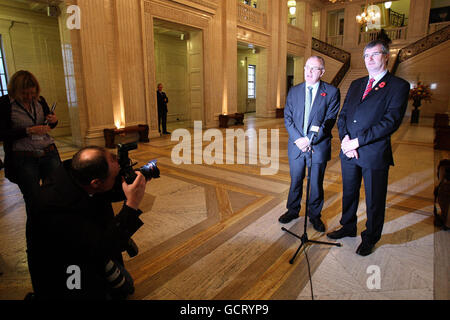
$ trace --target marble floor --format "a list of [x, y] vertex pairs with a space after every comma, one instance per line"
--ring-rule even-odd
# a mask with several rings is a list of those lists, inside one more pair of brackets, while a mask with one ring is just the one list
[[[373, 254], [364, 257], [354, 254], [366, 222], [364, 194], [362, 189], [358, 217], [358, 237], [341, 239], [342, 246], [310, 245], [300, 252], [293, 264], [288, 263], [301, 242], [282, 230], [277, 218], [284, 212], [290, 181], [287, 154], [287, 136], [282, 119], [264, 119], [246, 115], [245, 126], [233, 126], [229, 129], [256, 129], [248, 136], [245, 152], [245, 164], [225, 164], [234, 148], [230, 148], [223, 156], [224, 165], [211, 162], [219, 153], [211, 152], [212, 144], [205, 136], [202, 148], [197, 147], [203, 137], [195, 136], [191, 128], [192, 142], [185, 154], [193, 164], [176, 164], [174, 150], [179, 150], [179, 141], [171, 141], [171, 135], [166, 135], [141, 144], [129, 155], [141, 165], [152, 159], [157, 159], [162, 176], [149, 182], [141, 208], [144, 212], [141, 217], [145, 224], [133, 237], [140, 249], [139, 255], [131, 259], [125, 254], [126, 267], [135, 279], [136, 291], [132, 299], [206, 299], [244, 300], [249, 299], [298, 300], [319, 299], [330, 300], [421, 299], [449, 299], [450, 232], [436, 228], [433, 223], [433, 189], [436, 182], [436, 165], [440, 158], [450, 158], [449, 152], [433, 150], [432, 119], [421, 119], [420, 125], [410, 125], [408, 117], [392, 138], [395, 164], [390, 171], [385, 224], [382, 237]], [[22, 299], [31, 289], [25, 254], [25, 213], [23, 201], [18, 187], [5, 179], [3, 170], [0, 174], [0, 285], [0, 299]], [[328, 164], [325, 179], [325, 202], [322, 215], [328, 231], [338, 227], [341, 210], [341, 179], [337, 133], [334, 128], [332, 160]], [[68, 137], [56, 139], [63, 159], [70, 158], [76, 149]], [[303, 234], [304, 210], [303, 205], [300, 218], [284, 226], [293, 233]], [[308, 225], [307, 233], [310, 239], [329, 241], [323, 233], [318, 233]], [[265, 157], [261, 157], [262, 152], [255, 154], [248, 146], [255, 140], [260, 143], [258, 150], [269, 150]], [[276, 174], [262, 175], [262, 168], [267, 168], [277, 163], [279, 168]], [[223, 144], [230, 143], [224, 128], [210, 134], [223, 133]], [[169, 124], [167, 129], [173, 133], [179, 124]], [[312, 277], [312, 293], [308, 273], [308, 261]], [[267, 142], [262, 138], [266, 132], [269, 138]], [[279, 150], [279, 158], [274, 155], [273, 150]], [[250, 160], [257, 158], [257, 163], [249, 164]], [[194, 164], [196, 157], [202, 162]]]

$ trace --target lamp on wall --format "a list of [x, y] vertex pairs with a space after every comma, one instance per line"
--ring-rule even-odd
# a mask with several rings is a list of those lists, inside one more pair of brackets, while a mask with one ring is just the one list
[[389, 2], [385, 2], [384, 5], [386, 9], [389, 9], [391, 7], [392, 3], [392, 1], [387, 1]]

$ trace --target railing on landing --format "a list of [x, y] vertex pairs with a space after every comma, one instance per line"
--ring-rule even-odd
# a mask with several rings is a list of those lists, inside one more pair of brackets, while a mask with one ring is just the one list
[[343, 64], [338, 72], [331, 82], [333, 86], [337, 87], [340, 83], [349, 69], [350, 65], [351, 54], [350, 53], [339, 48], [333, 46], [325, 42], [319, 40], [315, 38], [312, 38], [312, 49], [328, 56], [343, 63]]
[[266, 30], [268, 26], [267, 25], [267, 14], [259, 9], [256, 9], [248, 5], [244, 4], [240, 2], [237, 2], [237, 19], [238, 23], [246, 24], [250, 26], [260, 28]]
[[[407, 27], [395, 27], [397, 28], [392, 28], [384, 29], [384, 30], [388, 36], [392, 41], [397, 40], [406, 40], [407, 32]], [[372, 31], [364, 32], [360, 32], [359, 37], [359, 44], [364, 44], [364, 45], [378, 38], [380, 31], [378, 30], [374, 30]]]
[[450, 39], [450, 25], [433, 33], [403, 48], [399, 51], [392, 69], [392, 73], [395, 74], [399, 64], [423, 52], [444, 42]]

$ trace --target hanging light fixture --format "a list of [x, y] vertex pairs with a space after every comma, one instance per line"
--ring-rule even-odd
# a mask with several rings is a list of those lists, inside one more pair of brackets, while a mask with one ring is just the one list
[[386, 9], [389, 9], [391, 7], [392, 3], [392, 1], [387, 1], [389, 2], [385, 2], [384, 5]]
[[366, 0], [366, 5], [362, 13], [356, 16], [356, 18], [357, 22], [363, 26], [369, 24], [367, 23], [375, 24], [376, 22], [381, 16], [380, 12], [377, 12], [372, 4], [369, 7], [368, 2], [368, 0]]
[[295, 15], [296, 11], [296, 1], [294, 0], [289, 0], [288, 2], [287, 0], [288, 9], [289, 7], [289, 12], [291, 15]]

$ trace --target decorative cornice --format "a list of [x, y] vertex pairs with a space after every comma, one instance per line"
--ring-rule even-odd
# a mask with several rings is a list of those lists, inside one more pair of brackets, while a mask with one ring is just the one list
[[212, 1], [204, 0], [170, 0], [173, 2], [197, 9], [211, 14], [215, 14], [217, 10], [218, 6], [218, 4]]

